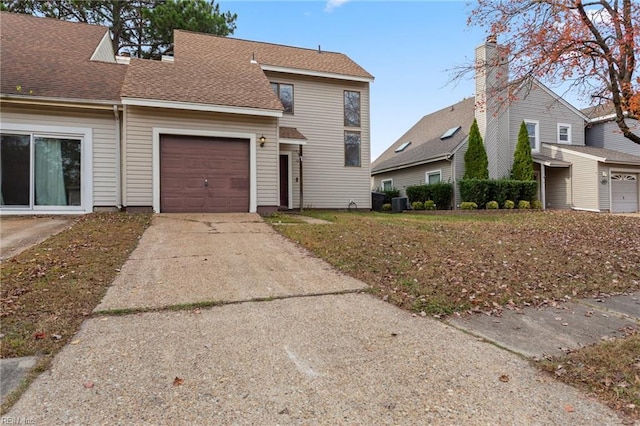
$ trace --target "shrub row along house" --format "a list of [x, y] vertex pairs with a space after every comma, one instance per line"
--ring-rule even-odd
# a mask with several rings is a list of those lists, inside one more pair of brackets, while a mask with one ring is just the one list
[[[476, 96], [425, 116], [388, 148], [372, 165], [372, 188], [398, 188], [403, 193], [408, 186], [446, 182], [453, 183], [454, 194], [450, 208], [457, 208], [462, 201], [457, 183], [463, 178], [469, 129], [476, 118], [488, 157], [489, 178], [497, 179], [509, 176], [520, 126], [524, 122], [527, 128], [533, 157], [535, 178], [538, 183], [538, 198], [545, 208], [583, 210], [601, 212], [636, 212], [640, 210], [640, 146], [624, 138], [614, 122], [615, 116], [604, 108], [589, 108], [581, 112], [534, 78], [529, 79], [512, 94], [507, 93], [502, 80], [508, 75], [508, 64], [499, 57], [501, 47], [491, 38], [476, 49], [476, 63], [480, 65], [476, 73]], [[626, 119], [633, 130], [640, 133], [640, 125], [637, 120]], [[510, 98], [515, 99], [507, 105], [502, 100]]]
[[300, 207], [347, 208], [352, 201], [360, 208], [370, 208], [370, 145], [369, 86], [374, 77], [344, 54], [178, 31], [174, 35], [174, 55], [157, 61], [114, 57], [108, 28], [3, 12], [1, 16], [1, 213], [85, 213], [93, 210], [123, 208], [129, 211], [181, 212], [269, 212]]

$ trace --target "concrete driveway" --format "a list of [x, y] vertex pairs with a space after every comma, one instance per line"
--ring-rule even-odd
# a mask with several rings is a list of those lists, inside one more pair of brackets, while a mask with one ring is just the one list
[[4, 260], [14, 256], [70, 226], [74, 220], [67, 216], [52, 217], [28, 216], [4, 216], [0, 218], [0, 260]]
[[[430, 318], [414, 316], [357, 289], [366, 289], [365, 284], [342, 275], [275, 233], [255, 215], [158, 215], [96, 311], [104, 312], [86, 321], [73, 341], [58, 354], [51, 368], [35, 381], [6, 417], [41, 424], [458, 424], [622, 424], [613, 412], [573, 389], [537, 372], [522, 358]], [[220, 306], [174, 310], [167, 306], [219, 301]]]

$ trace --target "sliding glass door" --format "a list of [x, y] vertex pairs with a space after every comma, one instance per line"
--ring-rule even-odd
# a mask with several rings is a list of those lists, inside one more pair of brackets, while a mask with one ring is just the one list
[[81, 165], [82, 151], [82, 139], [34, 134], [3, 134], [0, 143], [0, 201], [3, 208], [43, 210], [55, 208], [64, 210], [82, 206], [82, 169]]

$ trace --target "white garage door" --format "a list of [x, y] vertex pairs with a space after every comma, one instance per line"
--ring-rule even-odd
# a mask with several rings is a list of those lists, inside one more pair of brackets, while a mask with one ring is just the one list
[[622, 212], [638, 212], [638, 174], [620, 173], [615, 173], [611, 175], [612, 205], [612, 211], [617, 213]]

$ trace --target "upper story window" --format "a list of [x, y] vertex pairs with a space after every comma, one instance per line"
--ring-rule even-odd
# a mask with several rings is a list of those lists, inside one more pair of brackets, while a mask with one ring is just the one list
[[344, 131], [345, 155], [345, 166], [361, 167], [361, 133], [354, 131]]
[[361, 109], [360, 92], [354, 91], [344, 91], [344, 126], [353, 127], [361, 127]]
[[571, 132], [571, 124], [558, 123], [558, 143], [561, 144], [570, 144], [572, 143]]
[[540, 148], [539, 131], [539, 122], [532, 120], [524, 120], [527, 130], [529, 138], [529, 142], [531, 149], [535, 152], [539, 152]]
[[293, 85], [289, 84], [277, 83], [272, 82], [271, 85], [273, 91], [279, 98], [284, 108], [284, 113], [293, 114], [294, 110], [294, 94]]

